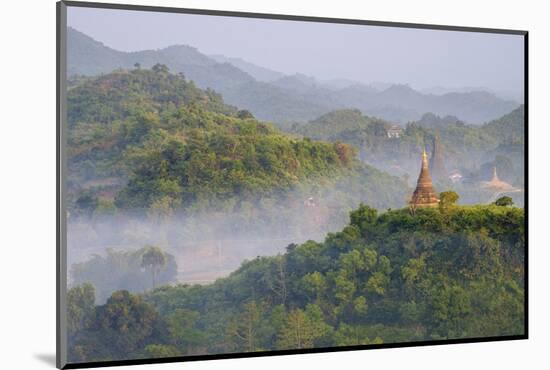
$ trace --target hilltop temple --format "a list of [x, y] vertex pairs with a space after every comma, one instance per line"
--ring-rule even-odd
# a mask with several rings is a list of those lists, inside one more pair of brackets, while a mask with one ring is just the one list
[[487, 181], [481, 182], [481, 187], [488, 190], [497, 191], [509, 191], [516, 190], [513, 186], [499, 179], [497, 172], [496, 165], [493, 169], [493, 175], [491, 180]]
[[422, 155], [422, 164], [416, 188], [412, 196], [411, 200], [409, 204], [412, 209], [420, 208], [433, 207], [437, 207], [439, 203], [439, 200], [435, 191], [433, 187], [432, 181], [429, 170], [428, 159], [427, 153], [424, 148]]

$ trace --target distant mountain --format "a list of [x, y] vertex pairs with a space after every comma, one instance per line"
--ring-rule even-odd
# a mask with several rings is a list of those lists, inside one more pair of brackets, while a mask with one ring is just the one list
[[478, 86], [479, 87], [472, 86], [452, 88], [437, 86], [418, 90], [425, 94], [442, 95], [455, 92], [463, 93], [476, 92], [487, 92], [493, 94], [502, 99], [507, 100], [512, 100], [518, 103], [524, 103], [524, 96], [523, 91], [501, 90], [493, 90], [486, 87]]
[[74, 29], [68, 28], [68, 75], [85, 75], [90, 76], [109, 73], [116, 69], [133, 69], [138, 64], [143, 68], [149, 68], [158, 63], [168, 66], [172, 71], [181, 72], [201, 87], [208, 87], [220, 90], [236, 85], [255, 81], [253, 77], [228, 63], [219, 63], [203, 54], [195, 48], [184, 45], [177, 45], [158, 50], [149, 50], [134, 52], [123, 52], [112, 49]]
[[246, 61], [240, 58], [227, 57], [223, 55], [210, 55], [210, 58], [214, 59], [217, 63], [228, 63], [238, 68], [247, 73], [251, 76], [258, 81], [263, 82], [271, 82], [278, 79], [285, 77], [283, 73], [271, 70], [254, 64]]
[[518, 107], [518, 103], [500, 98], [492, 93], [483, 91], [446, 93], [442, 95], [426, 94], [413, 89], [409, 86], [380, 84], [373, 85], [353, 84], [344, 84], [342, 88], [327, 86], [311, 77], [300, 74], [285, 76], [239, 59], [219, 56], [209, 57], [190, 46], [178, 45], [158, 50], [148, 50], [136, 52], [123, 52], [112, 49], [74, 29], [68, 28], [68, 76], [82, 75], [89, 76], [108, 73], [118, 68], [133, 69], [138, 63], [141, 68], [149, 68], [158, 63], [168, 66], [171, 71], [182, 73], [203, 89], [210, 88], [222, 94], [227, 103], [252, 112], [257, 118], [274, 122], [283, 128], [290, 128], [292, 123], [308, 121], [332, 110], [352, 107], [360, 109], [363, 113], [403, 124], [407, 122], [419, 120], [426, 111], [442, 116], [453, 115], [468, 123], [479, 124], [497, 118]]
[[515, 102], [503, 100], [488, 92], [449, 93], [441, 95], [423, 94], [406, 85], [393, 85], [388, 88], [379, 92], [371, 87], [362, 87], [352, 86], [339, 92], [340, 98], [350, 103], [350, 105], [358, 108], [367, 114], [374, 115], [390, 120], [402, 123], [419, 120], [424, 112], [432, 112], [438, 115], [453, 115], [468, 123], [479, 124], [501, 116], [516, 108], [519, 104]]
[[88, 76], [111, 72], [114, 68], [130, 68], [125, 59], [125, 54], [110, 48], [86, 35], [74, 29], [69, 27], [67, 34], [67, 70], [68, 76], [80, 75], [84, 75]]
[[271, 82], [275, 86], [288, 90], [301, 93], [305, 93], [320, 86], [316, 79], [313, 77], [298, 73], [293, 75], [288, 76], [284, 76], [276, 80]]
[[480, 86], [474, 87], [476, 86], [470, 86], [451, 88], [452, 87], [434, 86], [432, 87], [424, 88], [418, 90], [422, 93], [427, 94], [442, 95], [453, 92], [459, 92], [464, 93], [476, 91], [485, 91], [489, 93], [490, 89]]
[[359, 84], [357, 83], [359, 82], [347, 79], [331, 79], [329, 80], [325, 80], [321, 81], [321, 84], [326, 87], [332, 89], [338, 90]]
[[221, 63], [199, 52], [193, 47], [181, 45], [174, 46], [159, 50], [150, 50], [135, 52], [121, 52], [108, 47], [73, 28], [68, 28], [68, 71], [69, 77], [79, 75], [90, 76], [109, 73], [116, 69], [134, 69], [137, 62], [141, 68], [150, 68], [155, 64], [160, 63], [168, 66], [171, 71], [184, 73], [185, 77], [193, 81], [202, 89], [211, 88], [224, 95], [224, 100], [228, 103], [250, 111], [258, 118], [278, 122], [285, 122], [297, 120], [306, 120], [320, 115], [330, 109], [313, 101], [304, 99], [276, 86], [257, 80], [249, 74], [227, 62]]
[[368, 85], [375, 89], [380, 91], [383, 90], [387, 89], [393, 85], [395, 84], [391, 83], [380, 81], [374, 81], [372, 82]]

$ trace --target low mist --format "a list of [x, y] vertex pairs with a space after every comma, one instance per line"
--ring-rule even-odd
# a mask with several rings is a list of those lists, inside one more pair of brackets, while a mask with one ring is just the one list
[[[322, 241], [327, 233], [340, 230], [349, 220], [348, 213], [362, 202], [369, 204], [380, 204], [380, 199], [365, 199], [365, 194], [358, 195], [350, 188], [343, 184], [335, 187], [318, 185], [294, 190], [277, 198], [264, 198], [254, 203], [236, 199], [232, 212], [220, 210], [175, 212], [171, 214], [148, 213], [142, 216], [120, 212], [114, 215], [70, 216], [68, 222], [68, 261], [70, 286], [84, 282], [81, 277], [74, 278], [77, 264], [88, 263], [99, 255], [101, 258], [122, 259], [122, 254], [109, 256], [109, 252], [134, 252], [146, 246], [157, 246], [173, 257], [177, 267], [177, 274], [172, 283], [206, 284], [228, 275], [240, 266], [243, 261], [258, 257], [283, 253], [289, 244], [299, 244], [309, 240]], [[111, 292], [122, 287], [145, 292], [150, 287], [136, 288], [135, 284], [112, 281], [92, 273], [90, 279], [98, 280]], [[98, 274], [109, 274], [113, 278], [121, 268], [121, 262], [111, 262], [107, 268], [113, 271], [103, 271], [91, 264], [88, 269], [96, 269]], [[394, 200], [394, 205], [405, 204], [404, 192]], [[106, 290], [99, 293], [101, 300], [106, 298]], [[100, 282], [88, 281], [96, 286]], [[148, 273], [141, 268], [143, 275]], [[139, 263], [134, 267], [139, 270]]]
[[[233, 198], [220, 209], [176, 211], [162, 213], [149, 211], [139, 214], [120, 211], [113, 215], [68, 215], [68, 261], [70, 286], [88, 281], [95, 285], [100, 301], [105, 300], [111, 292], [120, 289], [141, 292], [151, 289], [147, 272], [136, 261], [123, 263], [121, 259], [136, 259], [135, 253], [147, 246], [157, 246], [173, 259], [170, 276], [166, 275], [163, 283], [207, 284], [228, 275], [240, 266], [242, 261], [285, 252], [287, 245], [303, 243], [308, 240], [322, 241], [327, 233], [341, 230], [349, 222], [349, 212], [363, 203], [382, 211], [406, 207], [408, 198], [414, 189], [420, 165], [420, 156], [413, 153], [409, 158], [393, 159], [389, 156], [362, 156], [362, 161], [386, 171], [394, 176], [382, 176], [374, 170], [343, 177], [340, 181], [298, 185], [292, 190], [268, 197], [261, 197], [253, 202], [248, 199]], [[489, 180], [492, 167], [487, 165], [489, 158], [478, 157], [477, 163], [468, 165], [478, 169], [469, 172], [462, 169], [464, 178], [456, 183], [447, 178], [433, 178], [436, 192], [453, 190], [460, 194], [460, 204], [485, 204], [494, 201], [498, 194], [480, 189], [478, 181]], [[460, 164], [454, 157], [446, 155], [449, 172]], [[516, 205], [523, 206], [523, 192], [511, 194]], [[502, 173], [502, 178], [511, 181], [516, 170]], [[122, 269], [133, 270], [131, 275], [117, 277]], [[133, 280], [140, 277], [144, 280], [139, 284], [121, 279]], [[102, 267], [97, 267], [98, 257], [105, 259]], [[85, 266], [87, 274], [74, 274]]]

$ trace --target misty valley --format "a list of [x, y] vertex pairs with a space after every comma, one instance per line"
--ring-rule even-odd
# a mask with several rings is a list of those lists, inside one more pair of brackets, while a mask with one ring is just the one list
[[525, 105], [491, 91], [418, 91], [407, 85], [376, 86], [352, 81], [321, 81], [305, 75], [285, 75], [231, 56], [203, 54], [193, 47], [183, 45], [136, 52], [116, 51], [69, 27], [68, 34], [67, 250], [69, 283], [67, 298], [69, 361], [80, 362], [247, 352], [518, 335], [524, 334], [525, 172]]

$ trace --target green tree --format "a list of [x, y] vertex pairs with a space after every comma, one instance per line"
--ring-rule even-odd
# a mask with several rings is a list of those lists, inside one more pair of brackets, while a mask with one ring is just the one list
[[85, 283], [83, 284], [69, 289], [67, 293], [67, 327], [68, 335], [72, 336], [78, 332], [88, 327], [91, 323], [93, 319], [95, 304], [95, 290], [92, 284]]
[[459, 195], [454, 191], [446, 191], [440, 193], [440, 200], [439, 204], [440, 210], [444, 211], [449, 209], [456, 205], [457, 202], [459, 198]]
[[318, 305], [308, 304], [305, 310], [295, 309], [288, 313], [284, 327], [280, 330], [277, 346], [281, 349], [297, 349], [310, 348], [314, 347], [316, 341], [330, 333], [332, 328], [324, 321], [322, 312]]
[[494, 204], [498, 206], [502, 206], [504, 207], [511, 206], [514, 204], [512, 198], [508, 196], [502, 196], [495, 201]]
[[195, 327], [199, 318], [199, 313], [188, 309], [178, 308], [166, 317], [166, 321], [171, 338], [176, 347], [179, 348], [182, 353], [187, 353], [192, 352], [193, 348], [201, 344], [203, 337], [202, 332]]
[[152, 67], [152, 69], [153, 71], [157, 73], [168, 74], [169, 70], [169, 69], [166, 65], [158, 63]]
[[365, 234], [374, 229], [374, 225], [377, 220], [378, 216], [377, 210], [366, 205], [360, 204], [359, 209], [355, 210], [350, 213], [350, 224], [357, 226]]
[[251, 301], [244, 304], [242, 308], [242, 313], [229, 323], [226, 331], [229, 336], [235, 338], [240, 343], [239, 347], [248, 352], [252, 352], [257, 350], [259, 345], [258, 337], [258, 333], [260, 326], [263, 311], [262, 306], [254, 301]]
[[254, 117], [251, 112], [250, 112], [247, 110], [239, 110], [237, 113], [237, 117], [241, 119], [254, 119]]
[[303, 284], [303, 289], [308, 293], [312, 294], [315, 298], [316, 302], [320, 302], [328, 286], [325, 278], [319, 271], [314, 271], [303, 276], [302, 280]]
[[345, 346], [360, 345], [379, 344], [384, 342], [380, 337], [376, 337], [371, 340], [368, 336], [368, 328], [364, 326], [356, 325], [352, 325], [341, 323], [337, 330], [335, 331], [334, 336], [334, 342], [336, 346]]
[[154, 289], [156, 286], [156, 276], [160, 271], [166, 264], [166, 257], [163, 251], [159, 247], [153, 246], [149, 246], [146, 250], [142, 257], [142, 261], [141, 266], [150, 270], [152, 278], [152, 288]]
[[115, 359], [123, 358], [127, 358], [128, 354], [140, 349], [151, 337], [154, 332], [158, 318], [158, 314], [153, 306], [143, 301], [141, 297], [136, 295], [131, 294], [127, 291], [117, 291], [108, 299], [106, 304], [96, 308], [96, 317], [90, 330], [91, 338], [102, 338], [99, 342], [89, 343], [93, 347], [95, 346], [104, 347], [96, 349]]

